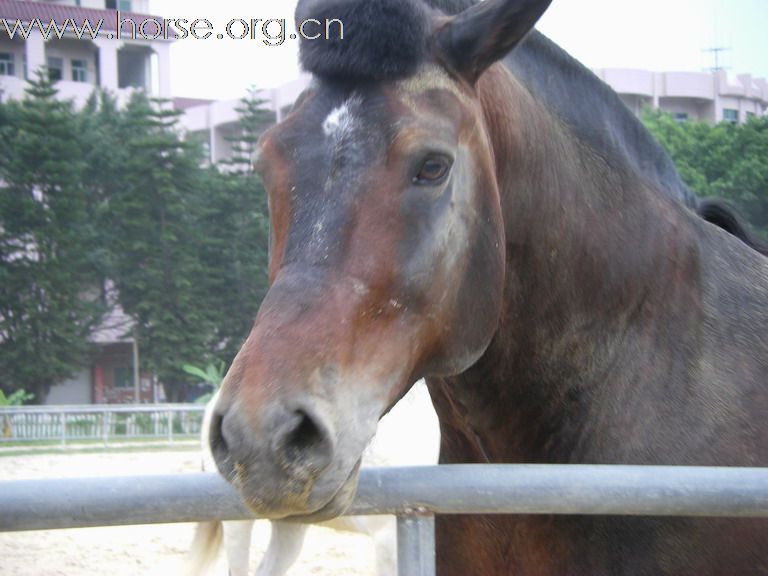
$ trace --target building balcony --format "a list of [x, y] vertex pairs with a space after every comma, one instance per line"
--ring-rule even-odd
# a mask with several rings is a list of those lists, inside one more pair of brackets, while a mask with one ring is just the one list
[[595, 71], [598, 77], [613, 88], [617, 93], [650, 98], [655, 94], [654, 85], [654, 73], [649, 71], [629, 69], [601, 69]]
[[765, 114], [768, 107], [768, 81], [745, 74], [732, 78], [723, 70], [715, 73], [693, 72], [656, 72], [628, 69], [599, 69], [594, 72], [615, 91], [630, 110], [639, 115], [645, 106], [664, 110], [672, 114], [679, 120], [703, 120], [708, 122], [731, 121], [744, 122], [751, 116], [759, 116]]
[[[104, 8], [106, 0], [93, 0], [84, 6], [74, 6], [66, 0], [56, 3], [13, 0], [0, 0], [0, 16], [8, 21], [20, 23], [24, 29], [29, 29], [29, 22], [38, 19], [46, 26], [50, 22], [56, 22], [61, 29], [68, 18], [81, 24], [86, 18], [94, 26], [101, 20], [103, 24], [98, 35], [84, 34], [78, 38], [70, 28], [66, 33], [45, 38], [37, 28], [24, 35], [0, 27], [0, 87], [4, 92], [4, 98], [19, 98], [24, 90], [18, 86], [21, 79], [32, 77], [37, 70], [47, 67], [52, 78], [60, 80], [62, 97], [72, 97], [80, 104], [97, 86], [106, 89], [121, 99], [138, 89], [155, 96], [170, 98], [170, 40], [133, 38], [130, 33], [131, 23], [140, 23], [146, 20], [163, 21], [148, 15], [133, 13], [122, 13], [124, 38], [115, 33], [119, 25], [116, 10], [98, 9], [98, 3]], [[147, 6], [134, 1], [131, 6]]]
[[675, 98], [688, 98], [706, 101], [712, 101], [715, 97], [715, 87], [711, 73], [682, 72], [668, 72], [663, 74], [663, 88], [660, 92], [660, 97]]

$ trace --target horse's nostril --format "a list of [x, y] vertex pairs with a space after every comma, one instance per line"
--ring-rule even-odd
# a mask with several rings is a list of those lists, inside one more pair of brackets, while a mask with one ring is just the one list
[[275, 448], [278, 458], [285, 468], [294, 472], [307, 471], [316, 473], [326, 468], [331, 461], [333, 449], [332, 441], [326, 429], [317, 418], [312, 416], [309, 412], [302, 409], [297, 409], [289, 415], [288, 419], [281, 428], [275, 439]]
[[297, 423], [294, 429], [287, 434], [286, 448], [297, 454], [313, 448], [317, 445], [322, 442], [322, 433], [310, 416], [300, 409], [295, 412], [295, 421]]

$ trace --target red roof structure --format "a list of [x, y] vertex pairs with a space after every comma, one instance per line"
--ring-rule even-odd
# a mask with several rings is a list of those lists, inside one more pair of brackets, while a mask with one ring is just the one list
[[[46, 2], [11, 0], [0, 0], [0, 18], [4, 18], [10, 27], [15, 20], [26, 23], [39, 19], [44, 26], [53, 21], [62, 26], [67, 19], [71, 19], [80, 27], [85, 20], [89, 21], [94, 31], [100, 19], [102, 21], [101, 30], [115, 32], [118, 28], [118, 11], [114, 10], [87, 8], [79, 6], [56, 4]], [[119, 12], [121, 20], [129, 19], [134, 22], [137, 28], [145, 21], [150, 20], [143, 31], [148, 40], [156, 34], [160, 32], [152, 20], [162, 25], [164, 21], [163, 17], [131, 12]], [[169, 27], [168, 38], [162, 38], [170, 41], [174, 39], [174, 31]], [[123, 31], [127, 31], [127, 27], [123, 26]]]

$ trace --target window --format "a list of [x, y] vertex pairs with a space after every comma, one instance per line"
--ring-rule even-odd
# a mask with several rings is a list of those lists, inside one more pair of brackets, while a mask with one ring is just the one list
[[51, 82], [55, 82], [63, 79], [63, 59], [55, 57], [48, 57], [47, 60], [48, 75]]
[[6, 53], [0, 52], [0, 76], [15, 76], [15, 59], [13, 53]]
[[134, 384], [133, 377], [133, 370], [129, 367], [116, 367], [113, 371], [113, 382], [114, 388], [133, 388]]
[[675, 121], [680, 122], [687, 122], [690, 116], [686, 113], [675, 113], [674, 116]]
[[211, 147], [209, 141], [205, 140], [200, 143], [202, 154], [204, 159], [208, 162], [212, 162]]
[[730, 122], [734, 124], [738, 123], [739, 117], [738, 110], [734, 109], [729, 109], [725, 108], [727, 109], [723, 109], [723, 121]]
[[131, 0], [106, 0], [106, 8], [111, 10], [130, 11], [132, 10]]
[[88, 77], [87, 62], [84, 60], [76, 60], [72, 59], [72, 80], [76, 82], [88, 82]]

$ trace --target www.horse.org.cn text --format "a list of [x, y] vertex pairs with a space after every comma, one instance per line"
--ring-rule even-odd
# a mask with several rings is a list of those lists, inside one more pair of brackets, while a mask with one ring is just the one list
[[99, 38], [135, 40], [183, 40], [187, 39], [202, 40], [216, 39], [221, 40], [256, 40], [273, 47], [282, 45], [287, 39], [322, 40], [344, 40], [344, 23], [339, 19], [326, 19], [322, 21], [311, 17], [299, 23], [294, 32], [289, 32], [287, 18], [233, 18], [220, 28], [207, 18], [162, 18], [148, 17], [140, 20], [117, 11], [112, 27], [102, 17], [94, 23], [86, 18], [80, 24], [72, 17], [60, 22], [54, 19], [45, 22], [38, 18], [26, 22], [16, 19], [0, 18], [0, 27], [12, 41], [16, 36], [26, 41], [33, 33], [39, 33], [44, 40], [61, 39], [69, 32], [79, 39], [95, 39]]

